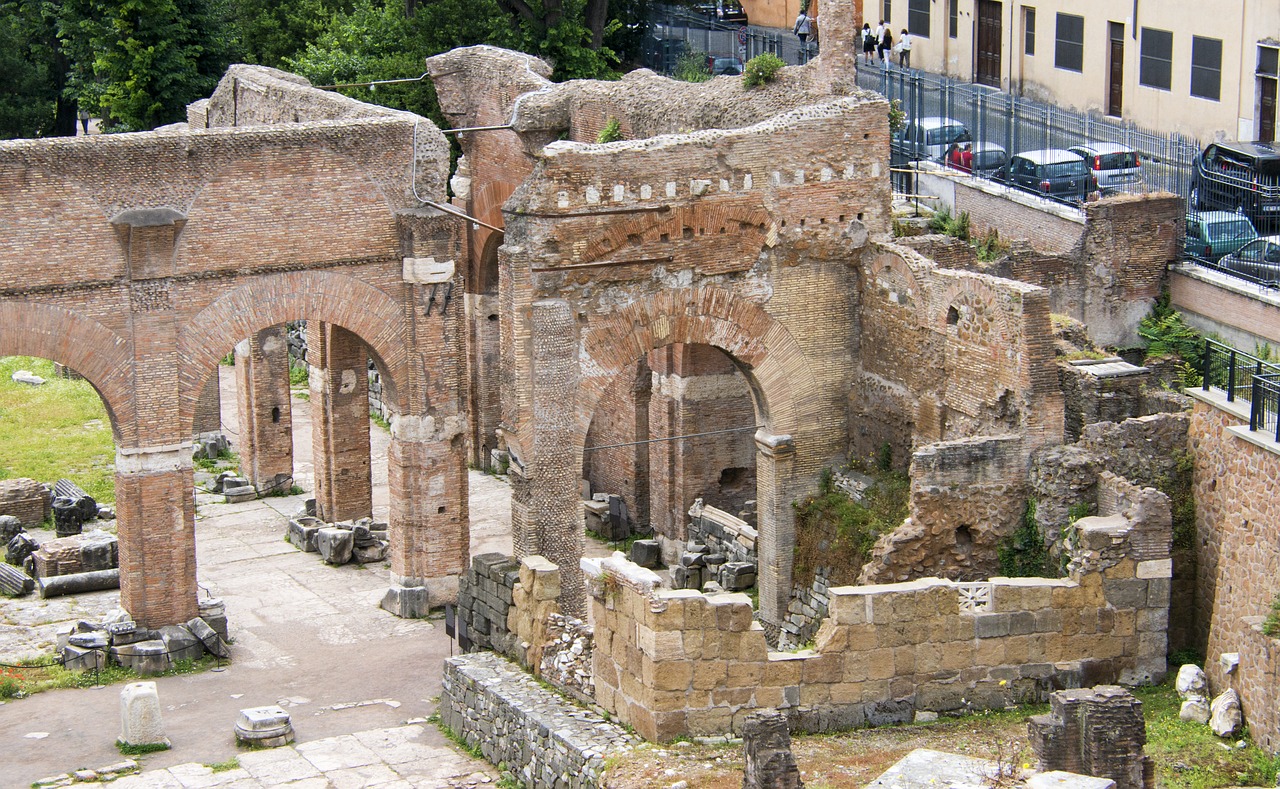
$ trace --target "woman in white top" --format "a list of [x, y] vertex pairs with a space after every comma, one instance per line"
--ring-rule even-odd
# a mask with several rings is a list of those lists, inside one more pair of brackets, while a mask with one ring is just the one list
[[910, 57], [913, 40], [907, 29], [902, 29], [900, 36], [901, 36], [897, 47], [900, 68], [910, 69]]

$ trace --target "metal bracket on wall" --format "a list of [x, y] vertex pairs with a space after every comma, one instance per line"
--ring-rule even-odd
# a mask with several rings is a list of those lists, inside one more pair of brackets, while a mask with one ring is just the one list
[[430, 316], [438, 303], [439, 307], [439, 314], [443, 317], [451, 298], [453, 287], [453, 282], [448, 282], [444, 283], [431, 284], [431, 291], [427, 301], [427, 306], [425, 312], [425, 316]]

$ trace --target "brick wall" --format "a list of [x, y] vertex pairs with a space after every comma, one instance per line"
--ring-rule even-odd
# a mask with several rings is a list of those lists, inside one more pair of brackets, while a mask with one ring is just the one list
[[1240, 280], [1190, 264], [1186, 264], [1170, 270], [1169, 285], [1171, 306], [1180, 311], [1189, 324], [1205, 332], [1221, 335], [1224, 342], [1239, 348], [1250, 349], [1257, 343], [1280, 345], [1280, 299], [1270, 292]]

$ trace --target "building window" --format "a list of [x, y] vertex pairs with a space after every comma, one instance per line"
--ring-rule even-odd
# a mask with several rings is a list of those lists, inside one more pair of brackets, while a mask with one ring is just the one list
[[883, 0], [882, 7], [882, 20], [887, 23], [891, 23], [892, 19], [891, 6], [891, 0]]
[[1139, 83], [1145, 86], [1165, 90], [1171, 90], [1172, 82], [1172, 32], [1149, 28], [1141, 28], [1141, 46], [1139, 70]]
[[949, 37], [953, 39], [958, 38], [959, 17], [958, 0], [948, 0], [948, 13], [949, 17], [948, 32]]
[[1221, 67], [1222, 51], [1222, 40], [1192, 36], [1192, 58], [1190, 92], [1192, 96], [1218, 101], [1220, 97]]
[[1083, 62], [1084, 19], [1080, 16], [1058, 13], [1056, 18], [1055, 67], [1061, 69], [1082, 72]]
[[930, 33], [930, 6], [931, 0], [909, 0], [908, 7], [908, 20], [907, 29], [911, 35], [928, 38]]
[[1028, 7], [1023, 7], [1024, 21], [1024, 53], [1029, 56], [1034, 56], [1035, 52], [1035, 31], [1036, 13], [1034, 8]]
[[1258, 59], [1257, 74], [1275, 77], [1280, 75], [1280, 49], [1264, 46], [1258, 46]]

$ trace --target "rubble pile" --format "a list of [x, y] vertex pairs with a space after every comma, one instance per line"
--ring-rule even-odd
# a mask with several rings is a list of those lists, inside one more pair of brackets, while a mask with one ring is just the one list
[[146, 628], [133, 621], [125, 611], [119, 609], [101, 622], [80, 621], [66, 633], [59, 636], [58, 647], [64, 667], [70, 670], [100, 670], [110, 664], [124, 666], [144, 675], [155, 675], [170, 670], [176, 661], [198, 659], [208, 653], [220, 658], [230, 658], [225, 607], [220, 599], [206, 599], [199, 602], [199, 616], [183, 624], [165, 626], [154, 630]]
[[370, 518], [329, 524], [311, 515], [300, 514], [290, 519], [288, 530], [288, 540], [301, 551], [318, 553], [324, 562], [331, 565], [341, 565], [353, 562], [357, 564], [367, 564], [386, 560], [389, 552], [388, 524], [375, 522]]

